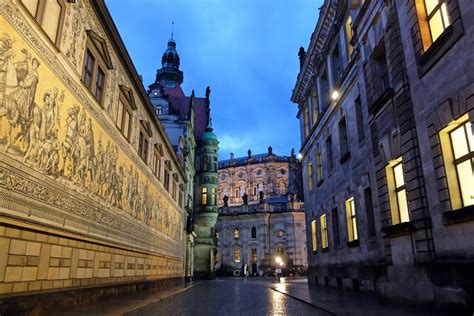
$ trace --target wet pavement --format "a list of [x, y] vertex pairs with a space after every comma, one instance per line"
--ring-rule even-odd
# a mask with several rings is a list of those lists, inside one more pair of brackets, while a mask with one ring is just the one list
[[271, 279], [256, 279], [230, 278], [228, 279], [220, 279], [212, 281], [203, 281], [190, 289], [169, 297], [166, 299], [146, 306], [126, 314], [135, 316], [150, 315], [316, 315], [332, 315], [309, 304], [297, 300], [271, 289], [273, 284]]

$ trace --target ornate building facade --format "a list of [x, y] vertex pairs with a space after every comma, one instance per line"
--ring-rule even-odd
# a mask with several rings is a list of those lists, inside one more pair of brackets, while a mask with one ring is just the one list
[[[158, 118], [107, 9], [103, 0], [53, 1], [1, 0], [0, 6], [0, 132], [0, 314], [16, 313], [36, 306], [36, 310], [60, 308], [64, 304], [75, 304], [78, 300], [154, 284], [161, 280], [183, 279], [184, 273], [184, 231], [186, 216], [183, 205], [186, 177], [182, 166]], [[70, 300], [62, 300], [69, 294]]]
[[303, 272], [307, 269], [304, 205], [302, 200], [300, 163], [293, 154], [289, 156], [280, 156], [273, 153], [270, 146], [268, 153], [252, 156], [250, 149], [247, 157], [235, 158], [231, 154], [231, 160], [219, 161], [219, 215], [217, 224], [219, 251], [219, 272], [224, 275], [247, 273], [254, 275], [269, 274], [275, 267], [275, 258], [280, 257], [284, 263], [284, 269], [294, 272]]
[[474, 275], [472, 269], [474, 249], [470, 240], [474, 230], [473, 218], [474, 192], [474, 147], [473, 112], [474, 74], [462, 70], [474, 67], [473, 4], [468, 1], [444, 0], [434, 1], [336, 1], [326, 0], [323, 6], [307, 52], [300, 48], [301, 69], [291, 100], [298, 104], [298, 117], [301, 123], [302, 157], [307, 232], [310, 282], [366, 290], [387, 298], [428, 304], [472, 306], [474, 297]]
[[196, 97], [193, 89], [191, 96], [185, 96], [181, 86], [185, 75], [180, 69], [180, 58], [176, 48], [176, 43], [173, 38], [169, 40], [167, 48], [162, 57], [162, 68], [158, 69], [155, 82], [149, 86], [148, 94], [157, 114], [166, 130], [172, 144], [185, 171], [187, 182], [185, 201], [185, 205], [187, 213], [186, 237], [186, 279], [193, 279], [196, 270], [196, 276], [208, 278], [214, 275], [214, 261], [215, 246], [213, 234], [217, 215], [216, 199], [217, 187], [217, 164], [218, 140], [212, 129], [210, 110], [210, 87], [206, 89], [205, 98]]

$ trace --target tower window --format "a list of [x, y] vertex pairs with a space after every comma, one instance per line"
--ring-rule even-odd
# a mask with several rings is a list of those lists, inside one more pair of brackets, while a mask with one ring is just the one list
[[207, 187], [202, 187], [201, 190], [201, 204], [203, 205], [207, 205], [207, 196], [208, 190], [207, 192]]

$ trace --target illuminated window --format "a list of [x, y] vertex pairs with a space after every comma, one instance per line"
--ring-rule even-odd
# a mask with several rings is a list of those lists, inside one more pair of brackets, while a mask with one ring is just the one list
[[207, 205], [207, 196], [208, 190], [207, 192], [207, 187], [202, 187], [201, 190], [201, 204], [203, 205]]
[[410, 221], [408, 208], [407, 197], [404, 178], [403, 169], [402, 159], [398, 158], [390, 163], [386, 168], [387, 176], [387, 182], [389, 193], [391, 212], [392, 225]]
[[240, 235], [240, 230], [238, 228], [234, 228], [234, 233], [233, 231], [234, 237], [234, 239], [239, 239]]
[[423, 46], [426, 51], [436, 40], [437, 40], [450, 24], [446, 1], [444, 0], [424, 0], [417, 3], [418, 18], [423, 42]]
[[311, 222], [311, 226], [312, 244], [312, 248], [313, 252], [316, 252], [317, 250], [317, 233], [316, 220], [312, 220]]
[[257, 250], [256, 248], [252, 248], [251, 250], [251, 254], [252, 262], [256, 262], [257, 260]]
[[251, 229], [251, 238], [257, 238], [257, 230], [255, 226], [254, 225]]
[[313, 171], [312, 162], [310, 161], [307, 166], [308, 184], [309, 190], [312, 191], [313, 189]]
[[322, 247], [323, 249], [328, 248], [328, 239], [327, 222], [326, 215], [324, 214], [325, 215], [321, 215], [320, 219], [321, 231], [321, 237]]
[[241, 260], [241, 249], [239, 248], [234, 248], [233, 257], [234, 262], [240, 262]]
[[40, 25], [49, 38], [53, 42], [58, 46], [60, 42], [63, 22], [64, 22], [64, 17], [65, 11], [64, 2], [61, 0], [21, 0], [24, 6]]
[[318, 182], [322, 181], [323, 179], [323, 169], [322, 164], [321, 151], [318, 149], [316, 157], [316, 177]]
[[352, 17], [350, 16], [347, 17], [345, 24], [346, 41], [346, 45], [348, 54], [348, 59], [350, 59], [354, 48], [351, 43], [352, 37], [353, 37], [352, 26]]
[[284, 250], [284, 248], [282, 247], [277, 247], [277, 252], [276, 250], [277, 256], [283, 257], [285, 253]]
[[311, 94], [310, 103], [311, 101], [312, 115], [312, 123], [313, 125], [317, 122], [318, 118], [318, 102], [316, 89], [314, 89]]
[[348, 235], [348, 239], [349, 241], [353, 241], [358, 239], [357, 225], [356, 212], [355, 205], [355, 201], [353, 197], [350, 198], [345, 201], [346, 216], [347, 220]]
[[307, 106], [306, 106], [304, 110], [304, 130], [306, 139], [308, 136], [309, 138], [310, 129], [309, 112], [309, 110]]
[[448, 127], [440, 133], [440, 138], [442, 146], [444, 163], [447, 177], [452, 208], [457, 209], [474, 204], [474, 133], [472, 124], [468, 120], [467, 114], [448, 125]]

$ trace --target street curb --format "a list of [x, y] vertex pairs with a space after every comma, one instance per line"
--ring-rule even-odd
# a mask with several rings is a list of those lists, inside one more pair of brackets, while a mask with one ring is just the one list
[[287, 296], [304, 303], [319, 309], [332, 315], [338, 315], [337, 313], [331, 310], [325, 306], [320, 304], [315, 304], [306, 300], [300, 298], [296, 296], [290, 294], [286, 292], [281, 291], [274, 287], [269, 287], [273, 290], [277, 292]]

